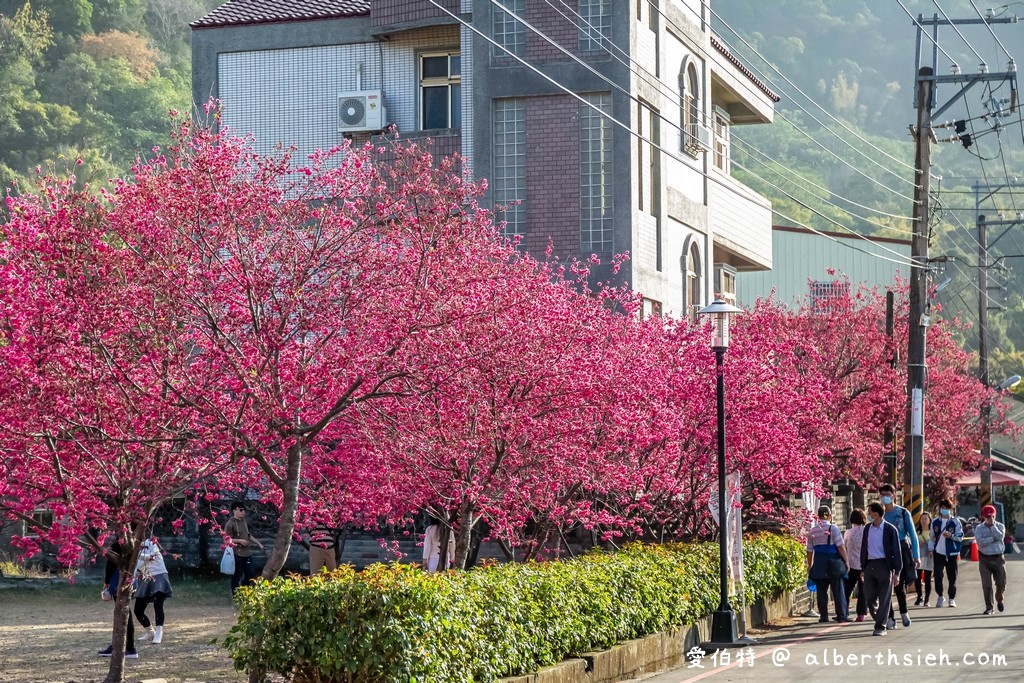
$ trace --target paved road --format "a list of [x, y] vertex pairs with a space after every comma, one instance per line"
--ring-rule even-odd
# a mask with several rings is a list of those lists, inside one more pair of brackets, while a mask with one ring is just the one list
[[731, 681], [801, 681], [807, 683], [817, 680], [860, 682], [905, 681], [925, 680], [931, 683], [970, 681], [1019, 681], [1024, 679], [1024, 555], [1007, 556], [1008, 586], [1004, 613], [985, 617], [977, 562], [961, 562], [956, 608], [910, 607], [912, 626], [891, 631], [884, 637], [872, 637], [872, 623], [818, 624], [816, 618], [798, 618], [793, 626], [758, 634], [758, 644], [746, 650], [731, 650], [725, 659], [703, 658], [698, 669], [696, 663], [643, 679], [643, 683], [678, 683], [705, 680], [716, 683]]

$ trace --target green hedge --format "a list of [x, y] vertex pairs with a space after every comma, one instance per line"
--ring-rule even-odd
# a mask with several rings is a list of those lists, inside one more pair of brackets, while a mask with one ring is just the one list
[[[579, 653], [607, 648], [619, 642], [695, 621], [718, 607], [718, 546], [714, 543], [655, 546], [631, 545], [616, 553], [595, 552], [570, 560], [542, 563], [492, 565], [468, 572], [427, 573], [413, 565], [375, 565], [357, 574], [350, 567], [311, 578], [291, 577], [238, 590], [239, 620], [224, 642], [239, 670], [277, 673], [300, 683], [489, 682], [505, 676], [529, 672]], [[790, 590], [803, 583], [804, 547], [792, 538], [763, 534], [747, 537], [744, 546], [748, 601]]]

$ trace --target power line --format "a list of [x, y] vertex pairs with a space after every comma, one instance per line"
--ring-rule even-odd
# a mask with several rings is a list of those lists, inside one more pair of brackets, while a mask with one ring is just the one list
[[931, 37], [918, 20], [907, 8], [901, 0], [896, 0], [897, 3], [911, 19], [913, 23], [917, 26], [921, 34], [926, 36], [935, 46], [937, 50], [938, 50], [950, 60], [951, 64], [956, 64], [956, 60], [945, 51], [934, 38]]
[[[594, 105], [520, 56], [515, 54], [505, 46], [442, 5], [436, 0], [427, 0], [435, 7], [492, 45], [496, 47], [560, 90], [593, 110], [599, 115], [622, 129], [632, 137], [643, 141], [672, 159], [686, 164], [686, 160], [652, 140], [634, 131], [630, 127]], [[892, 259], [876, 254], [871, 254], [875, 257], [909, 266], [913, 268], [915, 264], [898, 252], [875, 242], [868, 237], [858, 233], [803, 203], [779, 188], [780, 192], [808, 210], [857, 238], [869, 242], [877, 248], [892, 253], [902, 260]], [[730, 184], [718, 178], [712, 172], [704, 175], [709, 182], [715, 183], [738, 196], [743, 197], [742, 193]], [[828, 236], [820, 231], [800, 223], [801, 226], [819, 235]], [[753, 176], [761, 178], [748, 169], [744, 169]], [[777, 187], [763, 179], [766, 184]]]
[[[912, 197], [901, 193], [870, 176], [830, 149], [816, 139], [808, 132], [798, 126], [781, 111], [776, 109], [776, 115], [787, 122], [798, 132], [832, 157], [869, 181], [898, 196], [909, 201], [913, 201]], [[614, 87], [627, 94], [632, 99], [637, 100], [626, 89], [612, 82], [583, 61], [579, 57], [567, 50], [537, 28], [521, 19], [515, 13], [501, 5], [500, 0], [490, 0], [491, 4], [497, 6], [538, 35]], [[609, 48], [604, 48], [605, 52], [625, 66], [634, 74], [649, 84], [653, 83], [638, 61], [629, 56], [629, 63], [616, 57]], [[905, 182], [914, 184], [860, 151], [846, 140], [818, 121], [822, 128], [859, 153], [883, 170], [895, 175]], [[655, 82], [660, 93], [664, 95], [666, 91], [675, 98], [681, 98], [680, 93], [660, 79], [655, 78]], [[596, 31], [598, 29], [576, 12], [566, 6], [564, 0], [560, 0], [561, 4], [565, 6], [587, 26], [589, 30]], [[550, 1], [546, 0], [547, 4], [564, 18], [570, 21], [578, 30], [582, 27], [553, 6]], [[711, 57], [701, 45], [698, 49], [704, 57], [710, 61]], [[660, 15], [668, 22], [674, 26], [676, 25], [658, 9]], [[812, 114], [795, 102], [800, 109], [813, 118]], [[673, 121], [669, 121], [670, 125], [683, 132]], [[639, 66], [640, 70], [632, 68], [632, 64]], [[667, 121], [669, 120], [659, 113], [659, 117]], [[878, 150], [882, 151], [870, 143], [866, 143]], [[815, 103], [820, 109], [825, 110]]]
[[933, 0], [933, 3], [942, 15], [957, 34], [964, 42], [970, 51], [974, 53], [978, 59], [982, 67], [985, 67], [986, 61], [982, 56], [973, 46], [962, 33], [957, 26], [944, 11], [936, 0]]
[[1003, 51], [1011, 62], [1013, 62], [1013, 58], [999, 39], [998, 37], [987, 20], [973, 0], [969, 0], [971, 5], [979, 16], [997, 44]]
[[[836, 194], [829, 189], [801, 175], [792, 169], [785, 167], [782, 163], [763, 152], [744, 140], [738, 140], [741, 145], [767, 160], [767, 162], [760, 162], [767, 166], [769, 162], [773, 163], [801, 181], [815, 188], [829, 193], [850, 204], [869, 211], [873, 211], [884, 216], [902, 220], [912, 221], [914, 217], [894, 214], [861, 204], [841, 195]], [[870, 219], [854, 214], [825, 198], [817, 196], [817, 198], [845, 211], [858, 218], [875, 226], [896, 231], [907, 234], [912, 234], [913, 230], [907, 230], [876, 223]]]
[[[745, 38], [708, 5], [708, 9], [715, 18], [734, 35], [755, 55], [797, 92], [823, 112], [835, 123], [877, 152], [904, 167], [913, 170], [914, 166], [891, 155], [869, 141], [829, 112], [801, 89], [767, 59], [760, 54]], [[914, 182], [896, 173], [873, 159], [841, 137], [837, 135], [839, 139], [859, 154], [873, 163], [880, 166], [885, 170], [913, 186]], [[831, 130], [810, 112], [801, 106], [794, 99], [794, 103], [824, 129]], [[758, 70], [758, 76], [771, 83], [771, 79]], [[672, 22], [666, 16], [666, 21]]]

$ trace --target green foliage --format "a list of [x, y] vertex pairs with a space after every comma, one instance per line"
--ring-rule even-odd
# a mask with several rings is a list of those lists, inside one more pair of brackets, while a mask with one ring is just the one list
[[[376, 565], [359, 574], [347, 567], [330, 574], [274, 580], [238, 591], [239, 620], [225, 641], [238, 669], [279, 674], [295, 681], [366, 683], [492, 681], [504, 676], [533, 671], [568, 657], [693, 622], [714, 610], [718, 601], [718, 545], [713, 543], [654, 546], [631, 545], [614, 554], [598, 552], [559, 562], [492, 565], [466, 573], [426, 573], [413, 565]], [[748, 601], [795, 588], [803, 579], [803, 546], [792, 538], [761, 534], [748, 537], [744, 546]]]
[[[191, 98], [188, 24], [224, 0], [0, 0], [0, 184], [6, 188], [13, 182], [28, 187], [38, 167], [55, 170], [74, 167], [76, 178], [98, 183], [123, 174], [137, 158], [149, 155], [154, 146], [167, 144], [170, 109], [187, 111]], [[85, 168], [60, 161], [80, 155], [86, 161]]]

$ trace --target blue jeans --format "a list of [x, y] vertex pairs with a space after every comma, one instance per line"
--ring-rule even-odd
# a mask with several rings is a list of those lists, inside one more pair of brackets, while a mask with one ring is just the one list
[[236, 555], [235, 562], [235, 570], [231, 580], [232, 595], [240, 585], [248, 585], [253, 582], [254, 575], [251, 557], [240, 557]]

